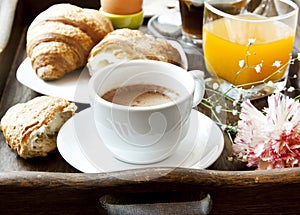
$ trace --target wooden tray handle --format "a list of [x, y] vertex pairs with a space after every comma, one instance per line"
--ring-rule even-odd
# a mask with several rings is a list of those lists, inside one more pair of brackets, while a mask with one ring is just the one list
[[102, 196], [99, 200], [98, 210], [100, 214], [104, 214], [115, 215], [120, 214], [125, 215], [129, 215], [133, 214], [138, 215], [148, 215], [152, 214], [159, 215], [159, 214], [168, 215], [181, 214], [190, 215], [194, 214], [201, 215], [209, 214], [212, 209], [212, 200], [209, 194], [199, 193], [193, 193], [172, 192], [168, 193], [146, 193], [124, 194], [115, 194], [113, 195], [109, 194]]

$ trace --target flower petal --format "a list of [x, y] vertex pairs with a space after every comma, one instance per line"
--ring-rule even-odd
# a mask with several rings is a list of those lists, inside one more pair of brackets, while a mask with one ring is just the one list
[[247, 159], [248, 166], [257, 166], [258, 169], [266, 169], [292, 167], [300, 167], [300, 102], [277, 93], [268, 97], [268, 107], [263, 110], [264, 114], [253, 106], [249, 100], [242, 103], [242, 108], [239, 122], [238, 120], [237, 134], [233, 146], [233, 153], [243, 160]]

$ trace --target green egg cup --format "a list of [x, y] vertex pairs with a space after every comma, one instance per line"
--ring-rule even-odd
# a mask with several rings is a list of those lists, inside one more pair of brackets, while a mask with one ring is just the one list
[[108, 13], [102, 10], [102, 8], [100, 8], [100, 13], [106, 16], [106, 17], [110, 19], [113, 25], [114, 29], [126, 28], [133, 29], [137, 29], [142, 25], [144, 18], [143, 14], [143, 10], [137, 13], [125, 15], [121, 15]]

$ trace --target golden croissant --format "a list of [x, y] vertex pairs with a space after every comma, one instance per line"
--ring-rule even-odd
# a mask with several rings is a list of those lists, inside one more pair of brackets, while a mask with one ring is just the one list
[[62, 3], [54, 5], [41, 13], [36, 17], [28, 28], [27, 35], [26, 52], [31, 61], [32, 66], [38, 76], [44, 80], [51, 80], [58, 79], [64, 76], [65, 74], [83, 66], [86, 64], [88, 55], [91, 49], [110, 32], [114, 30], [110, 20], [104, 16], [99, 11], [92, 9], [84, 9], [74, 5]]

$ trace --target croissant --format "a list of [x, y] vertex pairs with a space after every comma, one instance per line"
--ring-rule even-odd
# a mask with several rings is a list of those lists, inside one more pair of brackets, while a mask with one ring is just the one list
[[121, 62], [125, 60], [144, 59], [163, 61], [166, 62], [181, 66], [181, 58], [180, 54], [177, 49], [173, 47], [170, 43], [163, 39], [156, 38], [152, 35], [146, 34], [138, 30], [133, 30], [124, 28], [122, 29], [118, 29], [111, 32], [102, 40], [95, 46], [92, 49], [89, 55], [88, 60], [87, 66], [89, 70], [90, 75], [93, 75], [97, 70], [102, 68], [110, 64]]
[[103, 15], [99, 11], [92, 9], [86, 9], [73, 5], [64, 3], [51, 6], [36, 17], [30, 25], [27, 32], [26, 52], [31, 61], [32, 66], [39, 77], [44, 80], [51, 80], [58, 79], [64, 76], [65, 74], [83, 66], [86, 64], [88, 55], [91, 49], [110, 32], [114, 30], [110, 20]]

